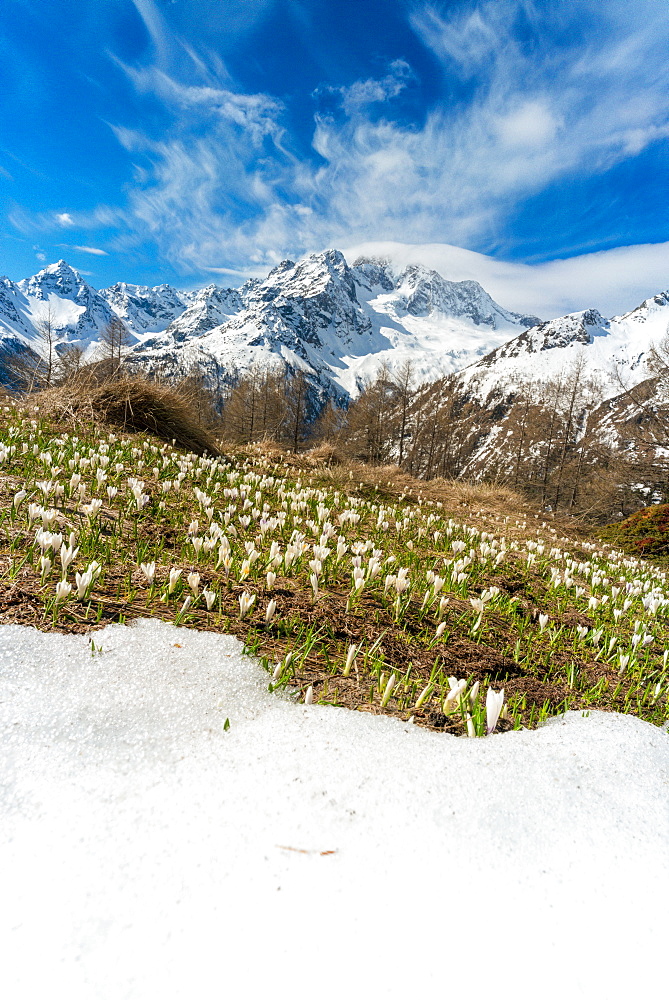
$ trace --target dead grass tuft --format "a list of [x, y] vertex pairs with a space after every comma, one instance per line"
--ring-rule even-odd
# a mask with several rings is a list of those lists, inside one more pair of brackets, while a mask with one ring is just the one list
[[220, 454], [213, 436], [201, 423], [197, 412], [188, 394], [177, 385], [152, 380], [141, 374], [122, 375], [116, 379], [100, 383], [95, 372], [83, 369], [64, 384], [44, 390], [33, 397], [43, 412], [50, 414], [60, 421], [82, 418], [116, 426], [123, 430], [147, 431], [167, 441], [173, 442], [195, 454]]
[[316, 447], [309, 450], [305, 455], [307, 462], [315, 467], [325, 467], [340, 466], [344, 464], [345, 459], [335, 445], [329, 442], [324, 442]]

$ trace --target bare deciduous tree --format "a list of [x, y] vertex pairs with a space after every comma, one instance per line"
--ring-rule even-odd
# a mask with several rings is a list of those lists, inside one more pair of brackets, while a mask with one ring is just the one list
[[118, 377], [123, 361], [124, 349], [128, 347], [131, 342], [131, 336], [125, 324], [117, 317], [113, 317], [107, 325], [100, 333], [100, 345], [98, 351], [100, 360], [106, 363], [109, 377], [114, 378]]
[[36, 381], [47, 387], [51, 386], [55, 376], [57, 360], [56, 347], [58, 336], [51, 307], [49, 304], [44, 311], [37, 319], [34, 324], [43, 361], [36, 372]]

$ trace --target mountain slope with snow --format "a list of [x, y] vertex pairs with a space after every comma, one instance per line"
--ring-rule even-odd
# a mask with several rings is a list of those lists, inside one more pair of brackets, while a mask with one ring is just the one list
[[32, 327], [49, 316], [58, 336], [83, 348], [98, 340], [100, 333], [115, 315], [103, 296], [85, 282], [79, 273], [62, 260], [45, 268], [36, 275], [14, 284], [14, 293], [17, 309]]
[[18, 284], [3, 278], [0, 284], [0, 338], [10, 350], [22, 344], [41, 350], [36, 325], [50, 313], [60, 343], [79, 346], [91, 356], [102, 330], [114, 316], [122, 320], [133, 337], [133, 361], [177, 375], [197, 365], [211, 378], [230, 380], [254, 364], [282, 364], [293, 370], [303, 370], [321, 396], [344, 400], [356, 395], [363, 381], [374, 375], [382, 363], [394, 368], [411, 359], [418, 379], [434, 378], [460, 368], [506, 342], [512, 334], [536, 321], [501, 308], [475, 281], [451, 282], [427, 268], [410, 265], [397, 274], [386, 262], [360, 259], [350, 268], [340, 251], [330, 250], [295, 261], [283, 261], [262, 281], [253, 278], [239, 289], [220, 288], [213, 284], [194, 292], [181, 292], [166, 284], [151, 288], [121, 282], [98, 292], [62, 260]]
[[131, 332], [138, 334], [163, 331], [167, 326], [183, 314], [193, 297], [193, 293], [180, 292], [166, 284], [153, 287], [135, 285], [124, 282], [119, 282], [99, 292], [116, 315], [122, 320]]
[[624, 385], [637, 384], [647, 377], [645, 361], [652, 345], [661, 341], [669, 329], [669, 292], [663, 292], [645, 301], [638, 307], [621, 316], [606, 319], [594, 309], [578, 312], [532, 327], [467, 368], [459, 377], [464, 385], [474, 388], [480, 399], [496, 392], [509, 391], [529, 382], [546, 382], [566, 375], [577, 367], [582, 368], [582, 377], [597, 380], [606, 398], [616, 396]]
[[[136, 358], [175, 373], [196, 362], [207, 371], [240, 372], [255, 364], [282, 363], [293, 370], [302, 370], [324, 395], [344, 399], [356, 396], [365, 379], [373, 377], [383, 363], [394, 369], [409, 359], [414, 365], [416, 379], [425, 380], [453, 372], [507, 341], [510, 335], [536, 321], [536, 317], [522, 317], [500, 307], [475, 281], [449, 282], [436, 272], [413, 266], [396, 275], [385, 262], [361, 260], [350, 268], [340, 252], [332, 249], [295, 262], [283, 261], [262, 281], [251, 281], [237, 291], [209, 287], [201, 290], [189, 308], [164, 333], [137, 347]], [[185, 349], [178, 355], [175, 340]]]

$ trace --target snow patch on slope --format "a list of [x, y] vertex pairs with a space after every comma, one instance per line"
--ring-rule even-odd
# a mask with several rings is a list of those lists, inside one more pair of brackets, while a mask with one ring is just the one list
[[3, 729], [0, 928], [6, 947], [2, 981], [13, 1000], [53, 994], [75, 1000], [162, 997], [220, 997], [226, 991], [333, 997], [351, 994], [390, 997], [506, 985], [518, 977], [513, 955], [520, 955], [522, 979], [548, 998], [564, 996], [565, 982], [550, 970], [568, 965], [568, 992], [573, 997], [649, 995], [663, 988], [664, 910], [669, 882], [669, 737], [631, 716], [568, 713], [537, 732], [512, 732], [474, 741], [420, 730], [407, 723], [326, 707], [297, 705], [267, 692], [267, 676], [232, 637], [182, 629], [154, 620], [94, 632], [95, 653], [86, 637], [45, 634], [17, 626], [0, 626], [0, 723]]

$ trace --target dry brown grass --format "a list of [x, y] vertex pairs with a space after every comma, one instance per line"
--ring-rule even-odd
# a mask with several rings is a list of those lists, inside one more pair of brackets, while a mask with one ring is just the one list
[[116, 379], [100, 382], [95, 366], [86, 366], [64, 384], [44, 390], [31, 396], [42, 412], [50, 414], [60, 422], [75, 421], [82, 418], [128, 430], [147, 431], [197, 454], [221, 454], [213, 436], [201, 422], [197, 411], [187, 392], [180, 389], [179, 385], [162, 383], [140, 374], [123, 374]]
[[308, 451], [305, 456], [306, 460], [315, 467], [327, 467], [343, 465], [345, 463], [345, 459], [338, 448], [333, 444], [329, 442], [323, 442]]
[[306, 475], [310, 481], [321, 482], [324, 487], [371, 496], [392, 503], [406, 500], [410, 502], [433, 501], [442, 503], [445, 510], [489, 530], [497, 530], [501, 520], [512, 523], [504, 529], [512, 536], [518, 533], [512, 525], [514, 519], [548, 522], [563, 533], [574, 535], [574, 541], [582, 532], [573, 519], [557, 518], [545, 512], [521, 494], [504, 485], [437, 478], [429, 480], [416, 479], [396, 465], [372, 466], [343, 458], [334, 446], [323, 445], [301, 454], [296, 454], [274, 441], [264, 441], [252, 445], [242, 446], [223, 446], [224, 451], [237, 456], [246, 454], [256, 459], [261, 457], [274, 464], [280, 463], [284, 470]]

